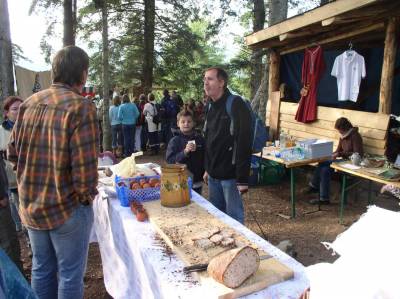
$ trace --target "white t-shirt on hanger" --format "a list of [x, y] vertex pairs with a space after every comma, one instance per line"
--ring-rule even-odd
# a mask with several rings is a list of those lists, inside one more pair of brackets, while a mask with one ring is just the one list
[[349, 100], [355, 102], [357, 101], [361, 79], [366, 76], [366, 71], [364, 57], [360, 55], [353, 50], [349, 50], [336, 57], [332, 70], [331, 75], [337, 78], [338, 92], [338, 101], [344, 101]]

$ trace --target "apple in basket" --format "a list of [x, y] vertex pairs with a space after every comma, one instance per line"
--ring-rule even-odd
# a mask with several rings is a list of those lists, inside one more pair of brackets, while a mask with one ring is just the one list
[[133, 190], [141, 189], [141, 185], [138, 183], [134, 181], [133, 181], [130, 186], [130, 189]]
[[151, 187], [157, 187], [159, 186], [155, 186], [160, 183], [159, 179], [155, 178], [150, 178], [148, 183], [149, 183]]

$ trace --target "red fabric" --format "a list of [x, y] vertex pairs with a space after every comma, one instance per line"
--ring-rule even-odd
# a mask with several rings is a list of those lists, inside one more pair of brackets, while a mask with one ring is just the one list
[[308, 86], [308, 92], [306, 96], [302, 96], [300, 100], [297, 112], [295, 118], [297, 121], [305, 123], [314, 121], [317, 117], [317, 85], [325, 69], [325, 63], [323, 57], [323, 52], [322, 47], [318, 46], [312, 49], [307, 48], [305, 51], [303, 64], [302, 67], [302, 80], [303, 86]]

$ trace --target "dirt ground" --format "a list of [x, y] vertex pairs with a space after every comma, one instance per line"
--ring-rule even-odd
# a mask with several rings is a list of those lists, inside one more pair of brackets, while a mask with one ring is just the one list
[[[333, 177], [331, 194], [332, 196], [330, 206], [322, 206], [322, 211], [317, 211], [319, 207], [311, 206], [308, 202], [313, 196], [302, 194], [308, 180], [312, 174], [313, 168], [299, 168], [296, 173], [297, 180], [296, 185], [296, 219], [287, 219], [279, 215], [290, 215], [290, 180], [288, 172], [280, 183], [276, 185], [251, 187], [248, 194], [244, 195], [245, 213], [245, 225], [260, 236], [275, 245], [284, 240], [289, 240], [294, 244], [293, 255], [300, 263], [306, 266], [321, 262], [332, 262], [337, 258], [320, 243], [323, 241], [332, 242], [336, 237], [354, 222], [366, 211], [367, 201], [367, 184], [364, 180], [357, 188], [349, 193], [347, 206], [345, 208], [343, 225], [339, 224], [339, 196], [340, 192], [339, 175]], [[90, 244], [87, 270], [85, 278], [85, 298], [111, 298], [107, 293], [104, 286], [100, 253], [97, 244]], [[375, 205], [399, 212], [400, 208], [397, 200], [390, 196], [379, 194], [380, 185], [373, 184], [372, 197]], [[24, 236], [20, 235], [23, 262], [25, 274], [30, 280], [31, 260]], [[138, 159], [137, 163], [152, 162], [159, 163], [163, 162], [163, 156], [150, 156], [146, 155]], [[207, 199], [207, 186], [203, 190], [203, 196]]]

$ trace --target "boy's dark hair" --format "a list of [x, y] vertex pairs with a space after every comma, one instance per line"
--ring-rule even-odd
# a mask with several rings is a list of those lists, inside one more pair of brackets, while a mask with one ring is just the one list
[[83, 72], [86, 71], [87, 73], [89, 66], [89, 58], [86, 52], [80, 48], [75, 46], [67, 46], [57, 52], [52, 62], [52, 78], [53, 82], [63, 83], [71, 86], [75, 85], [79, 85], [83, 83]]
[[342, 118], [338, 118], [335, 123], [335, 129], [345, 131], [347, 131], [354, 127], [353, 126], [350, 121], [346, 118], [344, 117], [340, 117]]
[[228, 81], [229, 77], [226, 71], [223, 69], [219, 67], [211, 67], [207, 69], [206, 69], [204, 73], [211, 70], [216, 70], [217, 72], [217, 78], [224, 81], [224, 88], [227, 88]]
[[193, 113], [192, 114], [189, 110], [185, 109], [184, 109], [180, 111], [177, 115], [177, 120], [179, 123], [180, 118], [185, 117], [191, 117], [194, 122], [194, 118]]
[[168, 89], [164, 89], [163, 92], [164, 97], [165, 97], [169, 96], [169, 92]]

